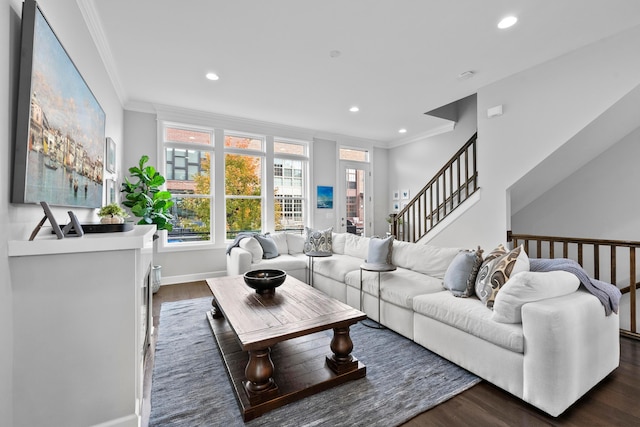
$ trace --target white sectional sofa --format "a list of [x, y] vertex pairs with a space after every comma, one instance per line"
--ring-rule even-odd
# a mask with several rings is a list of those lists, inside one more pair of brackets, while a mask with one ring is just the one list
[[[553, 416], [558, 416], [619, 365], [619, 319], [616, 313], [606, 316], [600, 301], [582, 287], [565, 295], [526, 303], [521, 308], [522, 323], [501, 323], [492, 319], [493, 311], [476, 297], [460, 298], [443, 288], [443, 280], [448, 267], [461, 249], [394, 241], [391, 262], [398, 268], [394, 271], [380, 273], [381, 300], [378, 299], [378, 273], [360, 270], [360, 266], [367, 258], [370, 239], [346, 233], [334, 234], [332, 238], [332, 256], [314, 259], [314, 287], [335, 298], [363, 311], [372, 319], [378, 321], [378, 302], [380, 306], [382, 324]], [[234, 275], [261, 268], [280, 268], [304, 282], [309, 260], [303, 253], [304, 237], [298, 234], [272, 234], [278, 248], [278, 257], [260, 260], [258, 248], [247, 244], [232, 248], [227, 258], [227, 274]], [[362, 277], [362, 308], [361, 303], [361, 273]]]

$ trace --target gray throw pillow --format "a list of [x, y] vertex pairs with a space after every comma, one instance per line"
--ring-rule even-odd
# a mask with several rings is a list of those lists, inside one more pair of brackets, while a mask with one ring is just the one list
[[375, 237], [372, 237], [369, 242], [368, 253], [367, 260], [364, 261], [369, 264], [375, 264], [392, 265], [392, 253], [394, 238], [392, 235], [383, 239]]
[[482, 255], [482, 250], [479, 246], [477, 251], [462, 251], [457, 254], [445, 272], [443, 286], [455, 296], [460, 297], [468, 297], [473, 295], [475, 291], [475, 283], [478, 272], [483, 262]]
[[323, 254], [332, 255], [332, 233], [333, 227], [323, 230], [314, 230], [308, 227], [305, 227], [305, 233], [306, 235], [303, 249], [305, 254]]
[[277, 246], [275, 242], [268, 234], [264, 235], [257, 234], [253, 237], [255, 237], [262, 247], [263, 251], [263, 258], [266, 259], [274, 258], [279, 256]]

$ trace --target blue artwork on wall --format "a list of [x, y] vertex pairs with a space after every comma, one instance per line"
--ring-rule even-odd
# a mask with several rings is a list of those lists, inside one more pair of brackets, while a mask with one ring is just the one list
[[317, 186], [317, 209], [333, 209], [333, 186]]

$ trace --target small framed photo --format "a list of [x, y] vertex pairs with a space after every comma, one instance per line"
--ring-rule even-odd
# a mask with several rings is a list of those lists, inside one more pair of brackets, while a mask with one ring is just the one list
[[408, 200], [410, 197], [410, 193], [408, 189], [401, 191], [401, 196], [402, 200]]
[[106, 154], [105, 158], [106, 158], [105, 166], [107, 171], [112, 173], [116, 173], [116, 145], [114, 141], [109, 137], [107, 137], [106, 150]]
[[399, 190], [395, 190], [393, 193], [392, 198], [392, 200], [399, 200], [400, 198], [400, 192]]
[[106, 205], [117, 202], [116, 198], [116, 184], [115, 180], [111, 179], [106, 179], [105, 182], [105, 203]]
[[394, 212], [398, 212], [400, 210], [400, 206], [399, 202], [394, 202], [392, 208], [392, 209]]

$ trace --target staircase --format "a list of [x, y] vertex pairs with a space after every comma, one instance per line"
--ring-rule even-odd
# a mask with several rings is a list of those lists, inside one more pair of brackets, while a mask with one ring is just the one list
[[477, 133], [475, 133], [464, 145], [435, 175], [399, 213], [392, 215], [392, 232], [399, 241], [416, 242], [422, 238], [466, 200], [479, 189], [477, 182], [478, 178], [476, 156], [476, 147]]

